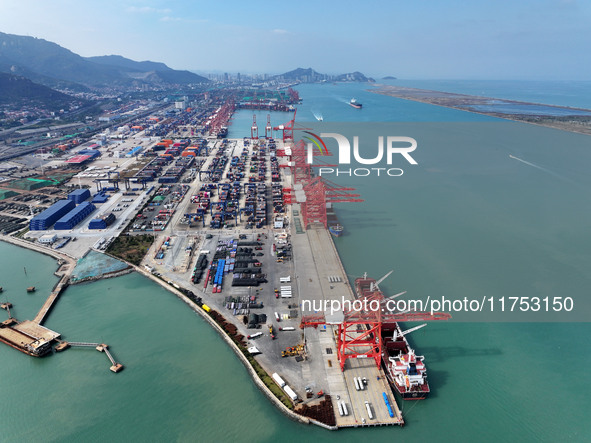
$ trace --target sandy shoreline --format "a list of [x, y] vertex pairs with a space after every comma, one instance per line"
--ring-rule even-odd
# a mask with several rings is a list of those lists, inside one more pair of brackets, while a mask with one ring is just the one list
[[512, 105], [539, 106], [577, 112], [585, 111], [591, 113], [589, 109], [544, 104], [469, 95], [388, 85], [376, 85], [376, 89], [368, 90], [373, 93], [440, 106], [493, 117], [514, 121], [533, 124], [565, 131], [591, 135], [591, 116], [581, 115], [550, 116], [518, 113], [512, 114], [474, 110], [472, 106], [489, 105], [491, 101]]

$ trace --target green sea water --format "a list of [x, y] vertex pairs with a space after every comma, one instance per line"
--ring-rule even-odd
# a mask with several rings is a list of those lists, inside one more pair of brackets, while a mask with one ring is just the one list
[[[0, 441], [303, 441], [420, 440], [443, 441], [587, 441], [591, 428], [587, 415], [591, 393], [589, 323], [562, 323], [438, 322], [412, 334], [411, 341], [427, 361], [432, 395], [427, 401], [401, 403], [407, 424], [403, 427], [348, 430], [333, 432], [294, 423], [277, 411], [255, 387], [240, 362], [211, 328], [176, 297], [139, 274], [68, 287], [45, 323], [69, 340], [106, 342], [126, 370], [112, 375], [106, 356], [91, 349], [73, 349], [38, 360], [0, 345], [0, 412], [3, 424]], [[453, 158], [422, 156], [419, 164], [434, 162], [394, 187], [383, 189], [379, 182], [355, 183], [366, 202], [359, 206], [338, 205], [337, 209], [347, 233], [336, 242], [348, 273], [355, 276], [366, 270], [376, 275], [393, 268], [396, 272], [382, 286], [388, 293], [406, 289], [415, 294], [459, 293], [477, 290], [500, 291], [519, 285], [517, 291], [545, 291], [548, 283], [571, 294], [589, 289], [585, 271], [589, 260], [586, 183], [577, 171], [589, 164], [583, 148], [569, 134], [535, 128], [517, 132], [524, 138], [515, 142], [500, 138], [498, 145], [514, 143], [519, 155], [575, 182], [576, 186], [527, 165], [501, 162], [480, 146], [457, 148], [472, 155], [459, 165]], [[55, 260], [11, 245], [0, 243], [0, 300], [12, 302], [17, 319], [33, 318], [55, 281]], [[394, 114], [404, 115], [404, 101], [369, 94], [353, 84], [322, 91], [328, 86], [305, 87], [301, 94], [324, 107], [321, 97], [353, 97]], [[423, 116], [425, 121], [473, 122], [470, 114], [412, 103], [407, 112]], [[577, 160], [553, 165], [547, 146], [532, 160], [537, 145], [550, 138], [550, 145], [578, 153]], [[344, 104], [325, 115], [354, 111]], [[25, 287], [35, 285], [39, 291], [27, 294]], [[499, 179], [498, 168], [504, 168], [505, 179]], [[425, 118], [433, 108], [432, 120]]]

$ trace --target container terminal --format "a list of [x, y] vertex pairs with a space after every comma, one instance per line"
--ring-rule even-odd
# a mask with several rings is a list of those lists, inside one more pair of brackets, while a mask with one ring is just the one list
[[[237, 106], [229, 98], [205, 113], [193, 108], [173, 115], [142, 116], [142, 121], [131, 122], [135, 129], [114, 144], [92, 147], [99, 152], [73, 157], [80, 164], [70, 181], [73, 186], [50, 206], [29, 217], [28, 245], [47, 250], [71, 261], [82, 258], [90, 249], [119, 255], [116, 250], [118, 239], [149, 235], [151, 239], [147, 252], [134, 265], [136, 270], [173, 290], [189, 296], [196, 310], [216, 322], [270, 376], [265, 390], [281, 400], [292, 417], [307, 417], [308, 421], [328, 428], [399, 425], [405, 421], [382, 365], [377, 332], [381, 327], [381, 319], [372, 318], [372, 313], [360, 313], [355, 319], [349, 311], [330, 316], [302, 308], [302, 301], [354, 300], [356, 296], [338, 255], [331, 233], [337, 238], [342, 233], [332, 204], [363, 201], [351, 190], [316, 176], [307, 162], [304, 142], [294, 142], [295, 112], [286, 114], [287, 123], [272, 125], [269, 117], [262, 137], [254, 117], [249, 138], [226, 139], [228, 122]], [[56, 333], [16, 325], [9, 313], [4, 342], [14, 342], [19, 329], [31, 334], [31, 339], [60, 340]], [[33, 322], [39, 326], [68, 282], [68, 270]], [[108, 355], [113, 373], [121, 369], [104, 344], [60, 341], [56, 350], [61, 351], [71, 346], [92, 346]], [[420, 319], [400, 312], [394, 319], [400, 321]], [[425, 314], [420, 320], [438, 320]]]

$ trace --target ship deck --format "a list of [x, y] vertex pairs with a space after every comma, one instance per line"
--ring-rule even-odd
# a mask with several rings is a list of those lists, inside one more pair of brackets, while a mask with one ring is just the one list
[[28, 349], [37, 349], [41, 348], [46, 344], [60, 337], [60, 334], [50, 330], [31, 321], [25, 321], [21, 323], [14, 323], [13, 325], [0, 328], [0, 340], [26, 353], [30, 353]]

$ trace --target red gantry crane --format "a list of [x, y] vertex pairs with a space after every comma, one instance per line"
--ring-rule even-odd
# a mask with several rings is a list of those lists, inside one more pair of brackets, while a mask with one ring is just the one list
[[446, 320], [451, 318], [451, 314], [439, 312], [393, 312], [388, 309], [387, 299], [404, 295], [404, 291], [391, 297], [385, 297], [377, 285], [390, 275], [392, 271], [377, 282], [373, 279], [366, 276], [354, 280], [358, 297], [352, 304], [352, 309], [346, 309], [328, 317], [323, 313], [319, 313], [302, 316], [300, 328], [315, 327], [322, 325], [334, 325], [338, 327], [337, 334], [337, 352], [341, 370], [344, 371], [346, 360], [353, 358], [372, 358], [379, 368], [383, 350], [382, 325], [387, 323]]

